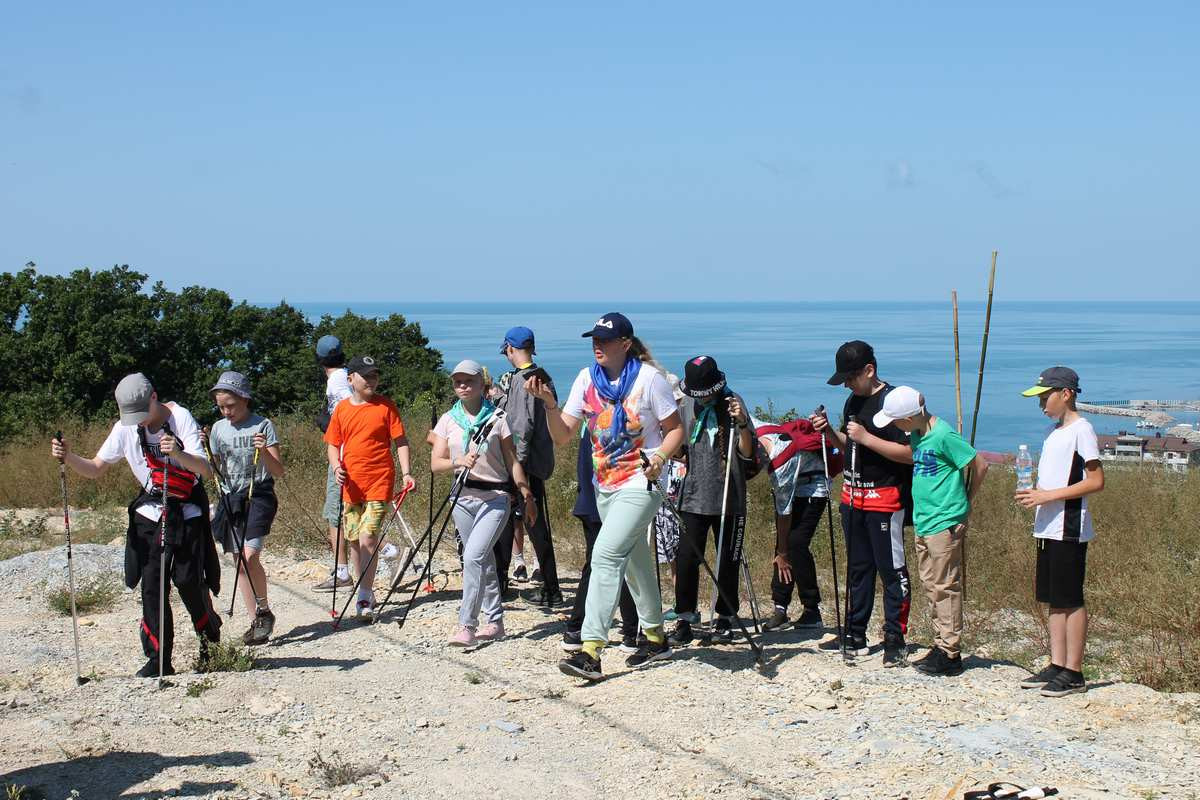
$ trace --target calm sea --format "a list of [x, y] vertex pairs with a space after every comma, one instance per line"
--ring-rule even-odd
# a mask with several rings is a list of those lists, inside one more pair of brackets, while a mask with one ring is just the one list
[[[621, 308], [659, 361], [680, 375], [686, 358], [711, 354], [749, 404], [808, 412], [820, 403], [839, 413], [847, 391], [824, 383], [833, 371], [835, 350], [843, 341], [860, 337], [874, 345], [884, 380], [911, 385], [925, 393], [930, 409], [953, 423], [955, 416], [952, 316], [949, 303], [807, 303], [673, 304], [625, 303]], [[1039, 443], [1047, 427], [1035, 401], [1019, 396], [1044, 367], [1064, 363], [1080, 372], [1084, 400], [1161, 399], [1200, 399], [1200, 302], [1025, 303], [997, 301], [993, 309], [976, 444], [988, 450], [1014, 450], [1019, 442]], [[505, 329], [524, 324], [536, 332], [539, 361], [566, 391], [579, 369], [591, 361], [588, 341], [579, 335], [609, 308], [586, 303], [508, 304], [361, 302], [295, 304], [313, 319], [349, 309], [369, 317], [398, 313], [419, 324], [448, 367], [464, 358], [475, 358], [497, 375], [509, 366], [497, 352]], [[985, 311], [983, 302], [960, 304], [960, 339], [965, 433], [970, 431]], [[1093, 422], [1101, 433], [1133, 428], [1134, 419], [1094, 415]], [[1181, 422], [1197, 423], [1197, 415], [1170, 411]]]

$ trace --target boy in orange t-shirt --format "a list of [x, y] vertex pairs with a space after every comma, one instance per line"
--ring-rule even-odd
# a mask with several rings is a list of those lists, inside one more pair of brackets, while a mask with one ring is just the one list
[[335, 407], [324, 439], [328, 446], [328, 460], [342, 489], [344, 507], [343, 528], [351, 559], [360, 580], [356, 608], [358, 617], [372, 617], [375, 603], [373, 585], [377, 562], [370, 559], [393, 496], [395, 469], [390, 448], [395, 445], [404, 488], [411, 491], [415, 486], [410, 470], [410, 452], [403, 423], [393, 401], [376, 393], [380, 372], [370, 355], [351, 359], [346, 369], [353, 394]]

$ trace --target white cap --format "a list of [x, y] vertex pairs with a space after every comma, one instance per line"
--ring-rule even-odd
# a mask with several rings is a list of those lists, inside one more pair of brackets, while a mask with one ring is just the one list
[[885, 427], [897, 419], [903, 419], [912, 417], [924, 412], [924, 399], [916, 389], [908, 386], [899, 386], [892, 389], [886, 396], [883, 403], [882, 410], [873, 416], [873, 423], [878, 428]]
[[483, 367], [476, 361], [470, 359], [466, 359], [459, 362], [451, 371], [451, 375], [457, 374], [478, 375], [482, 375], [483, 371]]

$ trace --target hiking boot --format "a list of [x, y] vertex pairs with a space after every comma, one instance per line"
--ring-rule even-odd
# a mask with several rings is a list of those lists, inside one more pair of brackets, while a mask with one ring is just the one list
[[325, 581], [312, 587], [312, 590], [318, 592], [333, 592], [336, 585], [337, 590], [353, 588], [353, 582], [348, 575], [344, 578], [336, 578], [331, 574]]
[[543, 608], [550, 609], [564, 604], [564, 598], [561, 590], [546, 590], [544, 587], [538, 594], [537, 604]]
[[963, 670], [961, 655], [951, 657], [939, 647], [934, 647], [931, 653], [913, 665], [917, 669], [924, 674], [940, 676], [948, 676], [961, 674]]
[[623, 635], [621, 643], [618, 648], [622, 653], [631, 654], [637, 653], [641, 645], [647, 640], [643, 637], [634, 634], [632, 635]]
[[776, 606], [772, 616], [768, 621], [763, 622], [761, 626], [764, 631], [774, 630], [786, 626], [789, 621], [786, 610]]
[[502, 620], [485, 624], [478, 629], [475, 635], [477, 641], [501, 641], [505, 636], [505, 631]]
[[818, 607], [804, 607], [803, 611], [794, 624], [795, 629], [823, 629], [823, 620], [820, 611]]
[[733, 632], [731, 618], [723, 617], [719, 617], [714, 623], [711, 630], [711, 639], [714, 643], [721, 644], [728, 644], [733, 642]]
[[456, 632], [448, 641], [449, 646], [454, 647], [468, 648], [473, 646], [477, 643], [476, 638], [475, 631], [471, 628], [464, 626], [460, 626]]
[[1087, 691], [1086, 682], [1081, 673], [1070, 671], [1063, 667], [1040, 691], [1040, 695], [1048, 697], [1060, 697], [1076, 693], [1083, 693]]
[[[135, 673], [135, 677], [146, 678], [157, 678], [158, 674], [158, 658], [155, 656], [150, 658], [144, 666]], [[164, 661], [163, 668], [163, 676], [175, 675], [175, 672], [170, 661]]]
[[646, 639], [625, 662], [628, 667], [633, 668], [641, 667], [650, 662], [669, 658], [674, 653], [666, 640], [656, 643]]
[[512, 573], [512, 580], [518, 582], [526, 582], [528, 579], [528, 572], [525, 564], [518, 564], [514, 569]]
[[243, 635], [242, 640], [245, 645], [261, 645], [268, 641], [273, 630], [276, 619], [274, 614], [268, 610], [259, 610], [256, 614], [249, 629]]
[[1035, 674], [1023, 679], [1020, 683], [1021, 688], [1032, 689], [1040, 689], [1044, 687], [1053, 680], [1061, 672], [1063, 668], [1051, 663]]
[[900, 667], [908, 665], [906, 644], [901, 636], [895, 636], [889, 635], [885, 637], [884, 644], [883, 667]]
[[925, 655], [918, 659], [910, 661], [910, 665], [918, 669], [923, 671], [923, 665], [933, 662], [939, 649], [936, 645], [933, 645]]
[[574, 631], [568, 630], [563, 633], [561, 646], [564, 651], [569, 652], [576, 652], [582, 649], [581, 631]]
[[[845, 651], [848, 656], [866, 656], [870, 652], [865, 635], [847, 634], [843, 637], [845, 641]], [[827, 652], [841, 652], [842, 648], [841, 642], [836, 636], [818, 644], [818, 649]]]
[[686, 645], [693, 641], [693, 633], [691, 624], [687, 619], [677, 619], [674, 627], [668, 636], [668, 642], [672, 647]]
[[570, 676], [582, 678], [590, 682], [600, 681], [603, 677], [599, 660], [590, 656], [587, 652], [580, 650], [569, 657], [559, 662], [559, 668], [562, 673]]

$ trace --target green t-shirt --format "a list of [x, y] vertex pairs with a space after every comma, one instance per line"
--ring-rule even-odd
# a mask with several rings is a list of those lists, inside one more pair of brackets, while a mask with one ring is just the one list
[[914, 523], [917, 536], [926, 536], [939, 533], [965, 520], [969, 512], [969, 504], [961, 471], [975, 458], [976, 450], [941, 418], [935, 418], [934, 423], [924, 436], [914, 431], [910, 437], [914, 463], [912, 490], [914, 505]]

